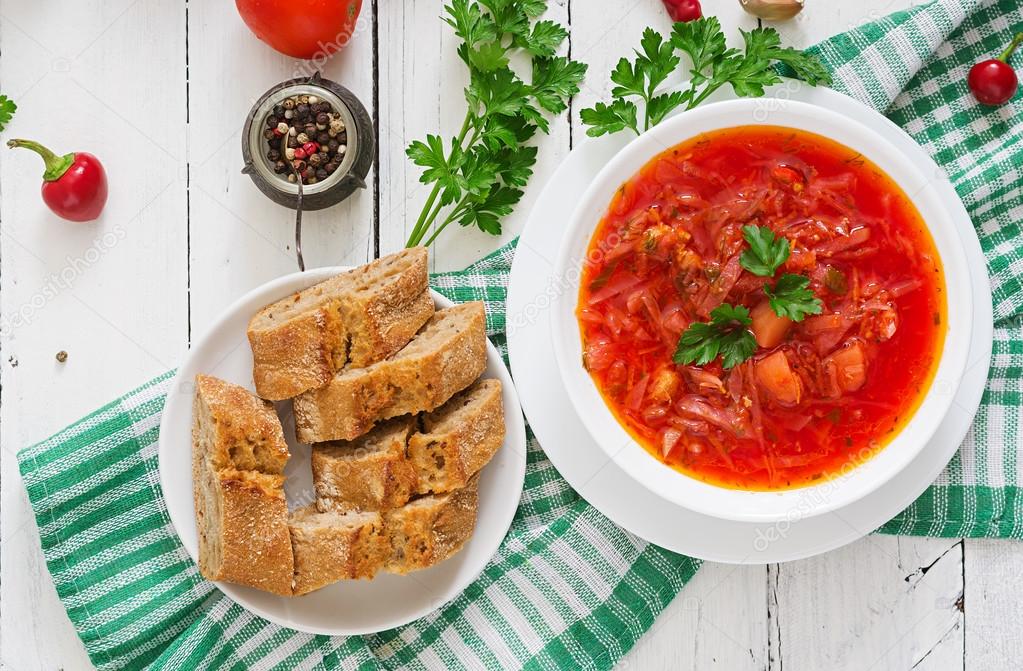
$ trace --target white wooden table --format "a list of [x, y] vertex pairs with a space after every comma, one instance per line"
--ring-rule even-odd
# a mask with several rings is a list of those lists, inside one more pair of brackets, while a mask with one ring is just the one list
[[[21, 671], [92, 668], [48, 576], [15, 459], [17, 449], [52, 433], [100, 404], [171, 367], [228, 303], [250, 288], [295, 269], [291, 212], [268, 203], [240, 171], [239, 131], [253, 100], [272, 84], [296, 74], [299, 64], [275, 53], [251, 36], [229, 0], [0, 0], [0, 88], [21, 106], [5, 137], [30, 136], [61, 152], [86, 149], [102, 157], [110, 175], [111, 197], [103, 219], [95, 225], [69, 225], [48, 214], [38, 196], [40, 164], [33, 156], [0, 150], [2, 185], [2, 450], [0, 550], [0, 656], [3, 668]], [[631, 669], [1010, 669], [1022, 665], [1023, 543], [870, 536], [846, 548], [806, 561], [755, 568], [707, 564], [619, 666]], [[456, 39], [439, 19], [441, 0], [366, 0], [357, 34], [348, 49], [328, 62], [323, 73], [355, 90], [377, 120], [380, 156], [367, 190], [340, 206], [306, 217], [304, 249], [309, 266], [360, 263], [401, 246], [426, 194], [403, 151], [409, 141], [440, 129], [451, 135], [462, 116], [464, 72], [455, 54]], [[644, 26], [669, 26], [658, 0], [550, 0], [550, 14], [571, 27], [571, 55], [591, 65], [573, 113], [606, 94], [611, 64], [634, 47]], [[448, 230], [432, 253], [436, 269], [457, 269], [515, 235], [546, 177], [585, 132], [567, 113], [554, 121], [550, 137], [542, 138], [539, 163], [528, 193], [499, 240], [470, 230]], [[787, 41], [802, 47], [921, 0], [812, 1], [798, 20], [780, 27]], [[731, 0], [704, 0], [705, 12], [719, 15], [729, 34], [755, 23]], [[63, 365], [54, 359], [60, 349], [69, 353]]]

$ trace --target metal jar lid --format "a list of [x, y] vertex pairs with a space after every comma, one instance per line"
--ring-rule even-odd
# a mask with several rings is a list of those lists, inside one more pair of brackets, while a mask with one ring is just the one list
[[314, 95], [331, 104], [340, 116], [347, 131], [347, 149], [343, 160], [336, 171], [325, 179], [302, 187], [302, 208], [306, 210], [324, 209], [345, 199], [357, 189], [366, 187], [365, 178], [373, 161], [375, 142], [371, 119], [365, 108], [352, 92], [336, 82], [322, 78], [318, 71], [310, 77], [293, 79], [282, 82], [267, 91], [253, 106], [246, 120], [242, 134], [242, 152], [245, 165], [242, 170], [267, 197], [279, 204], [296, 210], [299, 200], [298, 185], [275, 173], [272, 165], [265, 155], [264, 120], [271, 114], [274, 107], [290, 97], [298, 95]]

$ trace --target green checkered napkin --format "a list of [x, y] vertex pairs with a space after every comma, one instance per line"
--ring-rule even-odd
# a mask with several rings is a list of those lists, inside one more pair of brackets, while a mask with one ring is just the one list
[[[634, 643], [698, 568], [698, 561], [651, 546], [614, 526], [574, 493], [530, 436], [526, 481], [521, 504], [508, 537], [481, 577], [456, 600], [413, 624], [371, 636], [330, 638], [299, 633], [273, 625], [243, 610], [202, 579], [172, 530], [158, 485], [156, 450], [159, 419], [171, 374], [167, 374], [101, 409], [45, 441], [19, 453], [19, 463], [38, 524], [44, 555], [58, 592], [92, 660], [100, 669], [309, 669], [610, 668]], [[996, 320], [994, 361], [980, 413], [960, 453], [935, 484], [907, 510], [882, 528], [885, 533], [1020, 537], [1023, 525], [1017, 478], [1023, 390], [1023, 150], [1020, 97], [1002, 108], [982, 109], [971, 100], [964, 81], [971, 63], [1001, 50], [1013, 31], [1023, 30], [1023, 11], [1016, 0], [944, 0], [885, 18], [832, 39], [815, 48], [836, 73], [836, 87], [882, 110], [915, 137], [944, 167], [972, 215], [988, 261]], [[436, 276], [435, 287], [455, 301], [486, 300], [491, 339], [504, 351], [504, 297], [513, 248], [512, 244], [461, 272]]]

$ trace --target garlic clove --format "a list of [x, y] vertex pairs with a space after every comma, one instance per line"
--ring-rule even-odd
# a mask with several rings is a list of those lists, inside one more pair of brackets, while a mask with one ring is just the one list
[[745, 11], [759, 18], [772, 21], [778, 21], [790, 19], [800, 12], [804, 6], [804, 0], [740, 0], [741, 5]]

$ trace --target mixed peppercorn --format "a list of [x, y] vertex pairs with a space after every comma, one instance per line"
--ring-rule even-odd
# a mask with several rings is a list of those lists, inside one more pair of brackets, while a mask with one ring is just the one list
[[321, 100], [317, 95], [294, 95], [277, 104], [266, 118], [263, 134], [268, 146], [266, 154], [274, 172], [289, 181], [296, 182], [301, 179], [303, 184], [313, 184], [326, 179], [340, 167], [347, 150], [347, 130], [343, 121], [331, 103]]

